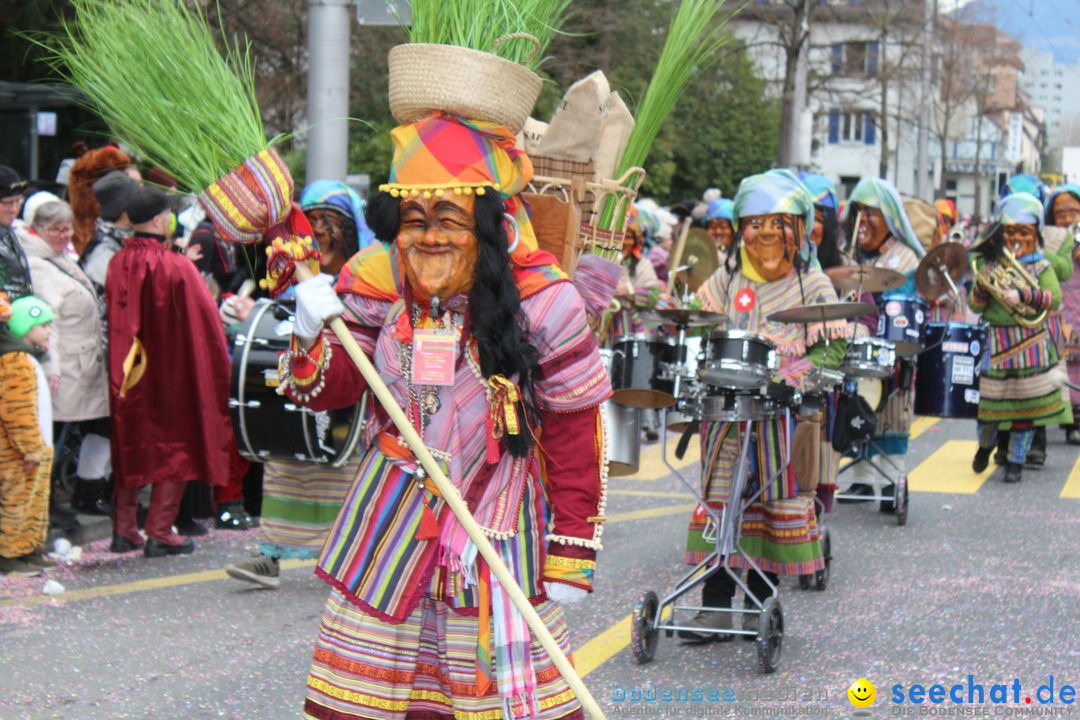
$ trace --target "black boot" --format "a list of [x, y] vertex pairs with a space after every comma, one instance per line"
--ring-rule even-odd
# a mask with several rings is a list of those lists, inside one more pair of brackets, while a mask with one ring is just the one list
[[1035, 427], [1033, 441], [1024, 462], [1029, 465], [1040, 467], [1045, 464], [1046, 458], [1047, 439], [1045, 426]]
[[1070, 445], [1080, 445], [1080, 426], [1074, 424], [1070, 425], [1062, 426], [1066, 434], [1066, 443]]
[[972, 467], [975, 473], [982, 473], [988, 467], [992, 448], [987, 448], [979, 447], [973, 460]]
[[51, 527], [60, 529], [66, 534], [71, 534], [77, 531], [81, 526], [75, 511], [70, 508], [63, 506], [56, 495], [50, 495], [49, 518], [49, 523]]
[[997, 436], [997, 448], [993, 458], [994, 464], [1000, 466], [1005, 465], [1007, 461], [1009, 440], [1010, 436], [1008, 432], [998, 431]]
[[1021, 482], [1022, 476], [1022, 465], [1018, 463], [1009, 462], [1006, 466], [1004, 481], [1006, 483], [1012, 484]]

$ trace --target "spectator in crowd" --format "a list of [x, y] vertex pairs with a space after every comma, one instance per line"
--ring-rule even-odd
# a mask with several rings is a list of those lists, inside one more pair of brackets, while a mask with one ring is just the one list
[[53, 201], [37, 207], [31, 219], [31, 232], [23, 237], [23, 246], [29, 258], [35, 294], [50, 305], [56, 316], [50, 341], [51, 355], [43, 364], [53, 399], [53, 416], [56, 421], [80, 423], [83, 440], [79, 451], [77, 472], [78, 478], [73, 504], [78, 511], [94, 514], [109, 514], [107, 480], [109, 459], [107, 382], [101, 324], [96, 290], [92, 283], [67, 252], [73, 233], [73, 216], [69, 205], [62, 201]]
[[154, 187], [142, 187], [129, 200], [125, 208], [135, 231], [110, 263], [106, 294], [109, 323], [109, 364], [112, 459], [115, 479], [113, 552], [126, 552], [144, 547], [136, 522], [138, 488], [149, 483], [154, 486], [145, 526], [147, 538], [144, 553], [147, 557], [191, 553], [195, 544], [171, 529], [187, 482], [197, 480], [214, 487], [228, 485], [229, 475], [239, 462], [227, 409], [229, 389], [228, 356], [217, 309], [203, 281], [189, 260], [167, 250], [171, 213], [165, 193]]
[[7, 317], [7, 326], [0, 333], [0, 474], [0, 573], [30, 576], [40, 575], [43, 568], [52, 564], [41, 550], [47, 538], [52, 454], [51, 402], [40, 360], [48, 349], [51, 322], [55, 318], [48, 304], [27, 294], [8, 305], [5, 299], [0, 302], [0, 317]]
[[91, 239], [83, 251], [80, 264], [86, 275], [95, 285], [100, 295], [104, 294], [105, 280], [109, 263], [114, 255], [120, 250], [124, 242], [131, 234], [131, 223], [124, 209], [128, 200], [141, 186], [122, 171], [112, 171], [95, 181], [92, 187], [93, 195], [100, 208]]
[[0, 165], [0, 290], [12, 301], [31, 293], [30, 273], [27, 260], [13, 229], [13, 225], [20, 212], [23, 202], [23, 194], [28, 184], [11, 168], [5, 165]]

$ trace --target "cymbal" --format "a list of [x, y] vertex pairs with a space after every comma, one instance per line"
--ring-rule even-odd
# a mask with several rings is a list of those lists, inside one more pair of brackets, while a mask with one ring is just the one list
[[848, 320], [869, 315], [877, 310], [877, 306], [870, 303], [838, 302], [796, 306], [770, 315], [767, 319], [772, 322], [789, 323], [803, 323], [824, 322], [834, 320]]
[[689, 327], [709, 327], [726, 326], [729, 318], [720, 314], [706, 311], [687, 308], [666, 308], [641, 311], [640, 316], [648, 323], [660, 325], [674, 324]]
[[836, 289], [841, 292], [857, 290], [873, 293], [883, 292], [901, 287], [908, 280], [904, 275], [896, 271], [884, 268], [869, 266], [850, 265], [828, 268], [825, 272], [829, 277]]
[[685, 283], [690, 292], [694, 292], [710, 277], [714, 274], [719, 266], [719, 258], [715, 243], [710, 235], [704, 230], [700, 228], [691, 228], [687, 233], [677, 267], [685, 268], [677, 272], [677, 277]]
[[935, 302], [944, 296], [953, 293], [953, 288], [946, 276], [952, 280], [954, 285], [962, 279], [967, 272], [969, 266], [967, 250], [962, 244], [955, 242], [945, 242], [931, 249], [921, 261], [916, 271], [915, 280], [917, 292], [928, 301]]

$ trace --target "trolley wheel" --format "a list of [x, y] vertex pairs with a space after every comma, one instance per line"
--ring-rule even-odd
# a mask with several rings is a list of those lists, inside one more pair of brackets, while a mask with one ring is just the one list
[[638, 664], [645, 664], [651, 661], [654, 657], [658, 639], [658, 632], [654, 627], [654, 623], [657, 616], [659, 603], [656, 593], [652, 591], [646, 591], [635, 605], [632, 613], [631, 636], [631, 649], [634, 657]]
[[897, 500], [895, 510], [898, 526], [905, 526], [907, 521], [909, 502], [909, 489], [906, 474], [902, 474], [898, 479], [896, 496]]
[[824, 559], [824, 568], [815, 572], [815, 589], [818, 591], [824, 591], [828, 583], [832, 556], [831, 551], [831, 535], [826, 528], [822, 542], [822, 548]]
[[801, 590], [808, 590], [811, 588], [813, 575], [799, 575], [798, 580], [799, 586]]
[[784, 626], [782, 609], [778, 598], [774, 596], [765, 600], [758, 622], [758, 633], [755, 639], [757, 650], [759, 665], [762, 672], [768, 674], [775, 672], [779, 665], [782, 651], [783, 632]]

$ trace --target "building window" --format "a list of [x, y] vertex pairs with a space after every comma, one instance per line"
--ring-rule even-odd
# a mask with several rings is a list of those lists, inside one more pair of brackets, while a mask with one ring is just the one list
[[876, 126], [873, 113], [859, 110], [848, 110], [834, 109], [829, 112], [828, 123], [828, 144], [851, 143], [861, 143], [867, 145], [876, 145]]
[[878, 69], [879, 42], [848, 42], [832, 44], [831, 70], [834, 75], [875, 77]]

